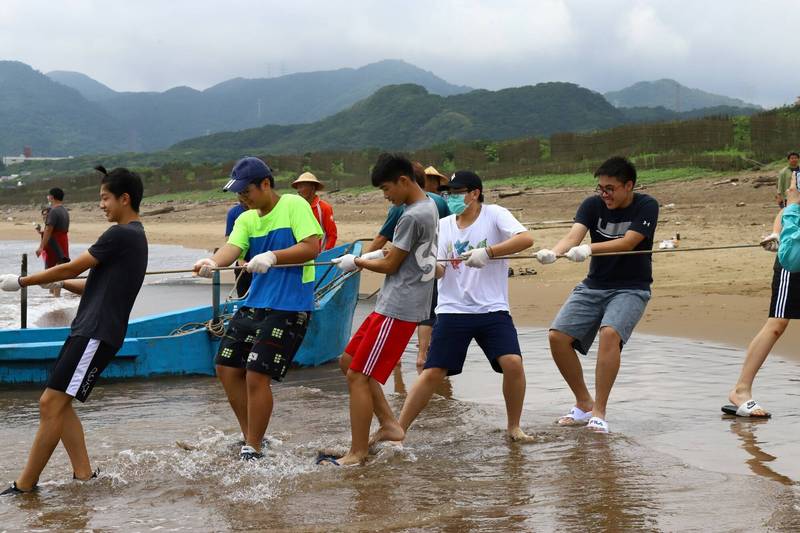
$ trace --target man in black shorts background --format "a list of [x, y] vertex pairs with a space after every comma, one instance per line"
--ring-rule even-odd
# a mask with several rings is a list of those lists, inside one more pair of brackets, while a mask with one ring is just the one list
[[[100, 206], [109, 222], [115, 222], [88, 250], [72, 261], [29, 276], [20, 277], [14, 274], [0, 275], [0, 288], [6, 291], [17, 291], [23, 286], [39, 285], [48, 288], [61, 281], [67, 290], [83, 295], [75, 318], [40, 400], [40, 424], [25, 467], [19, 477], [2, 495], [18, 494], [34, 490], [41, 474], [58, 443], [62, 442], [69, 456], [75, 479], [86, 480], [96, 476], [91, 467], [81, 423], [72, 405], [73, 398], [85, 403], [100, 375], [122, 346], [127, 328], [130, 312], [143, 281], [147, 265], [148, 247], [144, 229], [139, 219], [138, 213], [144, 187], [138, 175], [123, 168], [117, 168], [109, 173], [102, 167], [96, 167], [103, 174], [100, 190]], [[86, 280], [73, 280], [88, 268], [89, 274]]]

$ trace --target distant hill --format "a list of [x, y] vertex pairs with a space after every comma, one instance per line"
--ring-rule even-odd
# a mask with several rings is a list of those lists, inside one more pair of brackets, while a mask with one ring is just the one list
[[[467, 92], [470, 88], [450, 84], [430, 72], [399, 60], [385, 60], [355, 69], [347, 68], [330, 71], [300, 73], [265, 79], [250, 79], [238, 78], [226, 81], [202, 91], [186, 87], [178, 87], [162, 92], [115, 92], [90, 78], [77, 73], [57, 73], [54, 79], [79, 91], [89, 100], [93, 100], [126, 128], [128, 143], [125, 149], [136, 151], [150, 151], [164, 148], [183, 139], [221, 131], [233, 131], [271, 124], [289, 124], [314, 122], [349, 107], [386, 85], [402, 83], [415, 83], [436, 94], [449, 95]], [[108, 89], [112, 94], [102, 91], [101, 87]]]
[[369, 147], [389, 149], [412, 149], [452, 140], [487, 139], [502, 139], [549, 134], [562, 131], [585, 131], [610, 127], [626, 122], [623, 113], [612, 106], [599, 94], [569, 83], [543, 83], [538, 85], [495, 91], [479, 90], [447, 97], [431, 94], [421, 86], [409, 84], [386, 87], [348, 109], [315, 123], [289, 126], [273, 125], [239, 132], [221, 133], [181, 142], [172, 147], [170, 151], [211, 154], [226, 158], [237, 153], [298, 153], [307, 151], [342, 150]]
[[711, 107], [700, 108], [688, 111], [680, 112], [671, 111], [662, 107], [640, 107], [620, 108], [627, 121], [633, 123], [649, 123], [687, 120], [711, 116], [749, 116], [761, 112], [760, 109], [749, 107], [715, 106]]
[[119, 94], [105, 85], [82, 73], [70, 71], [51, 71], [45, 75], [53, 80], [76, 90], [89, 101], [98, 101], [107, 99]]
[[12, 61], [0, 61], [0, 143], [0, 154], [20, 154], [25, 146], [33, 147], [34, 155], [65, 155], [119, 151], [125, 144], [125, 132], [107, 112], [96, 104], [88, 101], [77, 91], [54, 81], [23, 63]]
[[620, 108], [641, 107], [661, 107], [673, 111], [683, 112], [703, 108], [723, 106], [742, 108], [750, 108], [760, 110], [761, 107], [738, 99], [686, 87], [674, 80], [668, 79], [663, 79], [655, 81], [646, 81], [640, 82], [618, 91], [605, 92], [605, 98], [613, 105]]

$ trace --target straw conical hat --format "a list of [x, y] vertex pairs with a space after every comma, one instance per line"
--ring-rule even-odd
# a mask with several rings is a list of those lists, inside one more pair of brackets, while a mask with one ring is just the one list
[[432, 166], [428, 166], [423, 172], [427, 175], [436, 176], [439, 178], [440, 184], [444, 184], [448, 182], [449, 178], [440, 173], [436, 168]]
[[309, 172], [304, 172], [292, 183], [292, 187], [296, 188], [296, 184], [301, 183], [312, 183], [317, 186], [317, 190], [321, 190], [324, 188], [324, 184], [318, 180], [316, 176]]

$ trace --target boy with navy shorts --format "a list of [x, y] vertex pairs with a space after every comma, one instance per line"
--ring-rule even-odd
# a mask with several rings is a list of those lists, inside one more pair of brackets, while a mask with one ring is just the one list
[[244, 438], [240, 452], [240, 459], [250, 461], [262, 458], [262, 440], [268, 426], [273, 407], [271, 380], [282, 381], [305, 335], [313, 308], [313, 287], [315, 272], [313, 264], [273, 269], [274, 265], [306, 263], [318, 255], [322, 231], [307, 201], [296, 195], [279, 195], [275, 192], [272, 171], [262, 160], [254, 157], [245, 157], [237, 162], [231, 172], [231, 179], [222, 190], [234, 192], [250, 208], [237, 217], [227, 243], [212, 256], [195, 263], [194, 270], [199, 276], [211, 277], [215, 268], [249, 257], [244, 269], [254, 275], [247, 297], [230, 321], [222, 339], [215, 360], [216, 370], [238, 422]]
[[[652, 255], [647, 253], [604, 257], [592, 257], [588, 276], [577, 285], [559, 312], [549, 330], [549, 342], [553, 359], [575, 396], [575, 403], [569, 413], [557, 420], [558, 425], [586, 425], [591, 430], [607, 434], [606, 410], [608, 399], [619, 369], [621, 351], [643, 314], [650, 297], [650, 286], [652, 282]], [[636, 169], [626, 158], [612, 157], [603, 163], [594, 174], [598, 181], [597, 194], [584, 200], [577, 211], [572, 229], [551, 249], [541, 249], [536, 255], [540, 263], [549, 264], [562, 255], [571, 261], [580, 262], [595, 254], [636, 250], [651, 250], [658, 217], [658, 202], [648, 195], [635, 193]], [[590, 394], [584, 382], [582, 367], [575, 349], [586, 355], [599, 331], [600, 336], [596, 369], [595, 398]], [[592, 244], [580, 244], [588, 231]]]
[[[98, 475], [91, 467], [81, 423], [72, 405], [72, 400], [86, 401], [101, 374], [123, 344], [131, 310], [144, 279], [148, 255], [148, 244], [138, 213], [143, 193], [142, 181], [138, 175], [121, 167], [107, 173], [103, 167], [95, 167], [103, 174], [100, 190], [100, 206], [109, 222], [115, 222], [88, 250], [70, 262], [58, 265], [39, 273], [22, 277], [9, 273], [0, 277], [0, 287], [7, 291], [19, 290], [22, 286], [39, 285], [45, 288], [64, 288], [82, 296], [69, 336], [62, 347], [40, 400], [40, 424], [24, 470], [12, 485], [1, 494], [9, 495], [32, 491], [58, 443], [62, 442], [68, 454], [73, 470], [73, 478], [86, 481]], [[74, 280], [87, 269], [89, 273], [85, 280]]]
[[398, 221], [387, 253], [377, 250], [359, 257], [349, 254], [333, 260], [342, 271], [349, 272], [362, 268], [386, 275], [374, 312], [367, 317], [352, 338], [339, 363], [346, 372], [350, 395], [350, 411], [352, 442], [350, 450], [342, 457], [324, 457], [327, 461], [339, 465], [352, 465], [362, 463], [368, 455], [370, 427], [374, 411], [381, 425], [380, 432], [386, 435], [388, 440], [398, 441], [404, 439], [404, 432], [397, 423], [381, 388], [399, 360], [419, 322], [428, 318], [436, 267], [436, 241], [438, 214], [434, 201], [427, 197], [415, 180], [411, 162], [403, 156], [383, 153], [378, 159], [371, 176], [372, 184], [383, 191], [385, 197], [395, 205], [405, 205], [404, 210]]
[[[503, 374], [503, 388], [507, 413], [507, 433], [512, 440], [518, 441], [530, 438], [519, 428], [526, 385], [521, 353], [516, 330], [509, 312], [508, 293], [508, 260], [491, 260], [491, 258], [516, 253], [533, 246], [533, 238], [508, 210], [500, 206], [483, 204], [482, 180], [471, 171], [457, 171], [446, 185], [442, 186], [452, 215], [439, 220], [438, 257], [452, 260], [437, 264], [438, 289], [439, 293], [431, 344], [422, 372], [412, 387], [404, 403], [398, 423], [405, 432], [428, 402], [445, 377], [461, 374], [469, 344], [474, 339], [482, 349], [494, 371]], [[394, 440], [392, 436], [379, 431], [373, 440]]]

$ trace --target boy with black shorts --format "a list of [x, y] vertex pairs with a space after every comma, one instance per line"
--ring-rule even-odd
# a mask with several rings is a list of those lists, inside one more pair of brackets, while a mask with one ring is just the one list
[[356, 257], [350, 254], [334, 260], [342, 271], [349, 272], [362, 268], [387, 275], [373, 313], [366, 318], [347, 346], [340, 362], [341, 368], [346, 368], [350, 397], [350, 411], [352, 442], [349, 452], [341, 458], [327, 457], [322, 459], [338, 465], [352, 465], [361, 463], [367, 458], [369, 447], [369, 432], [374, 410], [381, 425], [380, 431], [390, 440], [403, 440], [404, 432], [397, 423], [381, 388], [399, 360], [418, 323], [427, 318], [429, 313], [436, 267], [436, 241], [438, 214], [434, 201], [427, 197], [415, 180], [411, 162], [403, 156], [382, 153], [371, 174], [372, 184], [382, 190], [386, 199], [405, 208], [397, 223], [389, 250], [385, 255], [379, 250], [362, 257]]
[[[606, 410], [608, 399], [619, 369], [621, 351], [643, 314], [651, 295], [652, 271], [652, 254], [634, 254], [604, 257], [592, 257], [588, 276], [576, 286], [559, 312], [549, 330], [551, 354], [559, 370], [575, 396], [575, 404], [568, 413], [556, 422], [560, 425], [585, 425], [594, 432], [607, 433]], [[623, 157], [612, 157], [603, 163], [594, 174], [598, 181], [597, 194], [584, 200], [578, 208], [572, 228], [551, 250], [543, 249], [535, 255], [542, 264], [552, 263], [561, 255], [572, 261], [580, 262], [595, 254], [636, 250], [651, 250], [658, 217], [658, 202], [650, 196], [633, 192], [637, 178], [635, 166]], [[582, 367], [575, 350], [586, 355], [599, 331], [599, 339], [596, 368], [595, 397], [590, 394], [584, 382]], [[591, 235], [591, 244], [581, 244], [587, 232]]]
[[[19, 277], [12, 273], [0, 277], [0, 287], [8, 292], [18, 290], [23, 286], [40, 285], [46, 288], [61, 286], [82, 296], [76, 316], [71, 325], [70, 336], [66, 339], [40, 400], [40, 424], [25, 467], [19, 477], [3, 494], [18, 494], [34, 490], [41, 474], [60, 440], [69, 455], [74, 479], [87, 480], [97, 475], [90, 464], [81, 423], [72, 405], [73, 398], [85, 402], [103, 371], [116, 354], [124, 341], [131, 309], [144, 279], [148, 255], [147, 239], [138, 215], [139, 207], [143, 194], [143, 185], [138, 175], [120, 167], [107, 174], [103, 167], [96, 167], [103, 174], [100, 190], [100, 206], [109, 222], [116, 222], [87, 251], [71, 261], [29, 276]], [[86, 280], [73, 280], [87, 269], [89, 273]]]
[[[509, 313], [508, 292], [508, 260], [491, 260], [491, 258], [517, 253], [533, 245], [533, 238], [508, 210], [498, 205], [484, 205], [481, 178], [471, 171], [458, 171], [442, 189], [452, 215], [439, 220], [438, 257], [454, 260], [437, 264], [439, 296], [431, 344], [422, 372], [412, 387], [401, 411], [399, 425], [405, 431], [424, 408], [445, 377], [461, 374], [470, 343], [474, 339], [483, 350], [494, 371], [503, 374], [503, 390], [507, 413], [507, 433], [515, 441], [527, 440], [528, 436], [519, 428], [525, 393], [526, 382], [517, 332]], [[386, 440], [390, 437], [378, 431], [372, 440]]]
[[200, 260], [194, 266], [195, 272], [204, 277], [211, 277], [215, 267], [229, 265], [247, 255], [252, 258], [244, 266], [253, 276], [248, 295], [242, 306], [229, 322], [215, 359], [216, 370], [245, 439], [240, 451], [240, 459], [251, 460], [263, 457], [262, 442], [273, 408], [271, 380], [282, 381], [304, 337], [313, 307], [313, 285], [315, 274], [314, 265], [270, 269], [275, 265], [304, 263], [313, 260], [318, 254], [322, 231], [306, 200], [296, 195], [277, 195], [271, 170], [261, 159], [246, 156], [233, 167], [230, 180], [223, 190], [235, 192], [251, 207], [237, 218], [227, 243], [210, 258]]
[[762, 245], [767, 251], [780, 252], [774, 263], [772, 285], [772, 293], [768, 318], [765, 324], [749, 345], [739, 378], [729, 394], [729, 400], [733, 403], [722, 408], [724, 412], [743, 417], [768, 418], [772, 415], [754, 400], [752, 394], [752, 386], [756, 375], [768, 356], [772, 348], [785, 331], [791, 319], [800, 319], [800, 272], [787, 270], [782, 264], [780, 259], [797, 253], [800, 243], [800, 194], [798, 191], [796, 177], [792, 177], [785, 192], [787, 205], [778, 215], [775, 220], [772, 234], [762, 241]]

